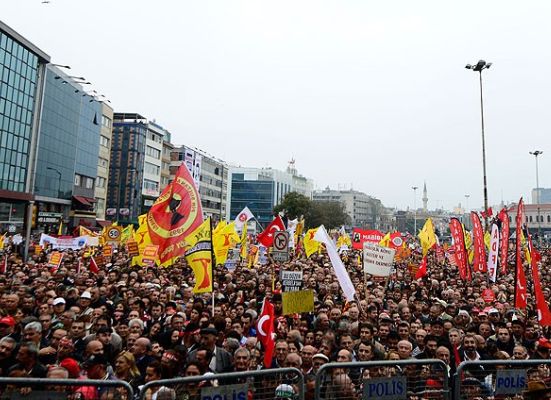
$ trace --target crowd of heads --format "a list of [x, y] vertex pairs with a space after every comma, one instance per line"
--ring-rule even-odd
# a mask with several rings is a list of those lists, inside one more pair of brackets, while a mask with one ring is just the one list
[[[392, 275], [385, 280], [365, 275], [357, 252], [343, 253], [342, 258], [356, 290], [356, 300], [346, 302], [327, 254], [293, 257], [287, 263], [277, 263], [269, 258], [266, 265], [238, 265], [230, 270], [218, 264], [213, 271], [213, 293], [193, 294], [194, 277], [191, 269], [182, 260], [167, 268], [131, 266], [131, 259], [122, 247], [115, 251], [111, 260], [96, 274], [90, 273], [83, 251], [64, 251], [63, 263], [54, 271], [47, 265], [47, 253], [32, 256], [25, 262], [7, 247], [7, 271], [0, 278], [0, 377], [58, 377], [124, 380], [136, 389], [145, 383], [168, 378], [263, 369], [264, 350], [258, 341], [256, 327], [264, 298], [274, 303], [276, 318], [274, 329], [276, 336], [274, 355], [270, 368], [295, 367], [305, 375], [308, 392], [312, 395], [314, 376], [322, 365], [333, 362], [427, 359], [441, 359], [448, 368], [446, 376], [452, 376], [461, 361], [491, 359], [506, 360], [550, 359], [550, 329], [540, 326], [530, 286], [527, 309], [519, 310], [514, 307], [515, 276], [513, 266], [499, 273], [495, 283], [488, 282], [486, 274], [475, 273], [471, 282], [460, 279], [457, 269], [429, 254], [427, 276], [416, 281], [411, 266], [421, 261], [416, 254], [396, 264]], [[312, 289], [315, 297], [314, 309], [308, 313], [283, 315], [280, 270], [303, 271], [302, 289]], [[333, 389], [361, 393], [361, 380], [346, 368], [333, 378]], [[551, 253], [544, 250], [540, 270], [546, 301], [551, 298]], [[548, 385], [551, 375], [547, 367], [534, 370], [531, 379]], [[367, 379], [391, 373], [389, 368], [363, 370], [361, 378]], [[495, 294], [489, 301], [481, 296], [486, 288]], [[423, 386], [439, 379], [430, 374]], [[479, 375], [473, 374], [473, 379], [481, 380]]]

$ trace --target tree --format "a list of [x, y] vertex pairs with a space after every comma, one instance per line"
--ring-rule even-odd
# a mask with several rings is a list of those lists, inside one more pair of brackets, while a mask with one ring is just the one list
[[307, 197], [303, 195], [296, 192], [288, 192], [284, 197], [281, 203], [274, 207], [274, 212], [277, 213], [283, 211], [289, 219], [294, 219], [304, 215], [307, 215], [310, 210], [312, 205], [312, 201]]
[[306, 225], [310, 228], [314, 228], [323, 224], [327, 229], [337, 228], [350, 223], [350, 216], [345, 211], [345, 207], [343, 203], [335, 201], [315, 201], [311, 203], [310, 211], [306, 216]]

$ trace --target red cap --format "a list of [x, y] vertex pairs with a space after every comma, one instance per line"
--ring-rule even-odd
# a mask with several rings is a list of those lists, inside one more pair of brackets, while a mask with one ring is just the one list
[[543, 337], [538, 340], [538, 346], [541, 347], [549, 349], [551, 349], [551, 343], [547, 338]]
[[69, 374], [69, 378], [71, 378], [75, 379], [79, 377], [80, 373], [80, 367], [77, 361], [71, 358], [66, 358], [61, 361], [59, 365], [67, 370]]
[[11, 327], [15, 326], [16, 323], [13, 317], [9, 316], [5, 316], [5, 317], [0, 318], [0, 325], [7, 325]]

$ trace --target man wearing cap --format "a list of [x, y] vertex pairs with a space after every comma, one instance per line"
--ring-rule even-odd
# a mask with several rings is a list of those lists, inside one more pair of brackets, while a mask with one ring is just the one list
[[61, 317], [66, 307], [66, 302], [64, 298], [62, 297], [58, 297], [53, 300], [53, 310], [54, 314], [52, 320], [52, 324], [56, 324], [58, 322], [62, 322], [62, 318]]
[[80, 317], [84, 318], [86, 322], [90, 321], [91, 316], [94, 309], [90, 306], [92, 297], [90, 291], [86, 290], [81, 295], [79, 299], [78, 304], [81, 310], [79, 317]]
[[7, 316], [0, 318], [0, 337], [4, 337], [8, 336], [12, 337], [16, 340], [18, 340], [19, 339], [13, 336], [20, 336], [14, 334], [14, 328], [16, 324], [16, 323], [15, 319], [11, 316]]
[[[200, 332], [201, 337], [200, 342], [200, 346], [212, 354], [212, 357], [208, 365], [211, 371], [218, 373], [229, 372], [233, 371], [233, 361], [231, 355], [224, 349], [216, 345], [216, 341], [218, 336], [218, 331], [213, 327], [208, 327], [206, 328], [202, 328]], [[196, 360], [197, 349], [188, 354], [188, 362]]]

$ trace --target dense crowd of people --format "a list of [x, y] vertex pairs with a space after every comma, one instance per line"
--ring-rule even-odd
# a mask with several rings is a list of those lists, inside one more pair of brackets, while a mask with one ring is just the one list
[[[47, 252], [32, 256], [26, 263], [9, 245], [4, 248], [7, 269], [0, 277], [0, 377], [18, 377], [124, 380], [139, 394], [144, 384], [164, 379], [263, 369], [264, 350], [258, 341], [256, 326], [264, 299], [269, 299], [275, 306], [275, 349], [271, 368], [292, 367], [299, 369], [305, 377], [306, 398], [313, 399], [316, 373], [322, 365], [333, 362], [424, 359], [442, 360], [447, 371], [431, 366], [404, 368], [403, 373], [416, 378], [408, 394], [425, 398], [442, 392], [446, 379], [451, 385], [458, 366], [462, 361], [549, 359], [551, 350], [550, 329], [540, 326], [531, 295], [526, 310], [514, 309], [515, 278], [512, 266], [491, 285], [483, 274], [475, 273], [471, 282], [460, 280], [457, 269], [429, 254], [427, 276], [416, 281], [410, 265], [421, 262], [417, 253], [398, 263], [389, 279], [380, 280], [365, 275], [357, 252], [344, 252], [342, 257], [357, 293], [357, 301], [345, 301], [327, 255], [299, 256], [279, 265], [270, 258], [265, 266], [238, 265], [232, 271], [219, 265], [214, 268], [214, 293], [193, 294], [194, 276], [183, 260], [168, 268], [132, 267], [126, 251], [121, 246], [96, 275], [88, 271], [85, 251], [65, 251], [62, 264], [55, 271], [47, 266]], [[322, 390], [326, 399], [358, 399], [368, 379], [396, 374], [396, 367], [333, 369], [331, 379]], [[283, 315], [279, 271], [284, 270], [303, 271], [303, 289], [313, 289], [315, 296], [314, 311], [302, 314]], [[469, 398], [488, 397], [491, 392], [492, 374], [481, 367], [467, 370], [463, 377]], [[551, 378], [549, 365], [540, 365], [528, 371], [533, 393], [549, 393]], [[73, 394], [81, 399], [118, 398], [112, 388], [84, 386], [73, 388]], [[542, 249], [541, 275], [546, 301], [551, 299], [551, 251]], [[266, 398], [293, 398], [299, 389], [292, 382], [280, 384]], [[176, 393], [161, 386], [148, 388], [147, 399], [175, 398]], [[486, 288], [491, 288], [495, 299], [486, 299], [481, 295]], [[194, 398], [194, 390], [188, 389], [177, 398]], [[196, 386], [217, 384], [212, 379]]]

